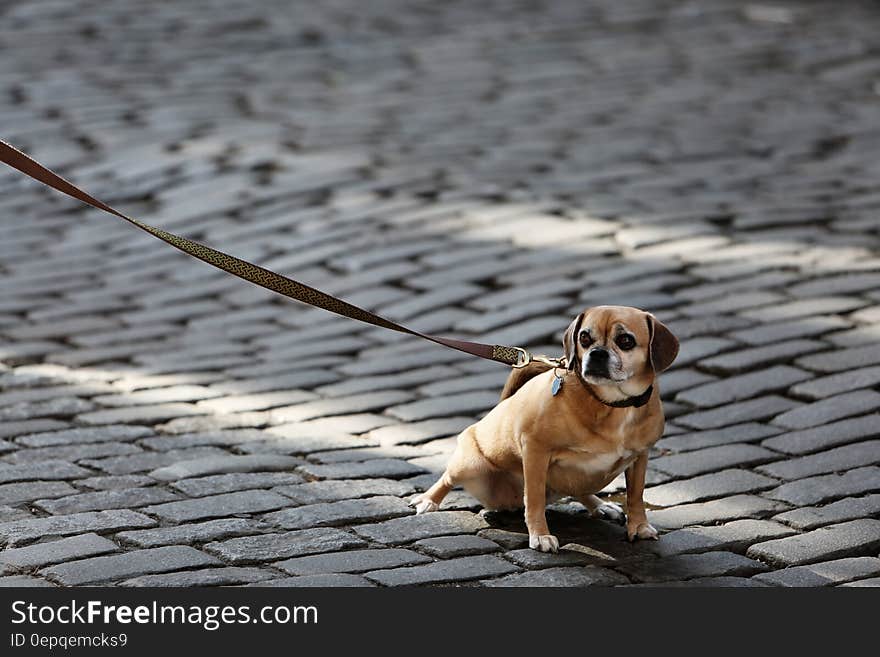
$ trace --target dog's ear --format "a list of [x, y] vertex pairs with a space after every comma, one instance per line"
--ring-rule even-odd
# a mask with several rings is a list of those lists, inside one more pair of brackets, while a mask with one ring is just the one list
[[574, 319], [566, 330], [563, 336], [564, 359], [566, 363], [566, 367], [570, 370], [574, 369], [575, 364], [577, 357], [577, 352], [576, 345], [577, 335], [586, 312], [583, 312]]
[[648, 312], [646, 314], [650, 339], [649, 356], [649, 361], [656, 374], [668, 369], [678, 354], [679, 350], [679, 341], [665, 325]]

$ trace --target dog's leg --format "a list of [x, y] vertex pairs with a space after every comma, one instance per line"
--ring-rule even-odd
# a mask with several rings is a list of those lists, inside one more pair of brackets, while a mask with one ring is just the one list
[[523, 446], [522, 450], [524, 483], [524, 496], [525, 518], [529, 533], [529, 544], [531, 548], [544, 552], [557, 552], [559, 546], [558, 539], [550, 533], [546, 519], [546, 495], [547, 473], [550, 462], [550, 456], [547, 451], [529, 444], [528, 439], [521, 440]]
[[658, 531], [647, 522], [643, 496], [648, 458], [647, 451], [640, 455], [625, 471], [627, 499], [627, 534], [630, 541], [636, 540], [636, 538], [658, 540]]
[[590, 494], [578, 497], [578, 501], [582, 503], [588, 510], [592, 516], [602, 518], [620, 524], [625, 524], [626, 516], [622, 507], [618, 504], [604, 501], [595, 495]]
[[452, 489], [453, 485], [448, 468], [434, 485], [424, 493], [416, 497], [410, 501], [409, 505], [415, 507], [417, 515], [438, 510], [440, 505], [445, 497]]

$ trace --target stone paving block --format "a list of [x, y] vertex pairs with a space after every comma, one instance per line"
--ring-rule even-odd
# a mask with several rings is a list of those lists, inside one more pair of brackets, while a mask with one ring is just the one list
[[794, 534], [794, 530], [778, 523], [767, 520], [744, 519], [730, 522], [721, 525], [704, 527], [699, 526], [676, 530], [663, 535], [661, 540], [655, 543], [646, 544], [648, 551], [661, 556], [718, 550], [723, 550], [741, 553], [751, 544]]
[[316, 528], [276, 534], [267, 534], [234, 538], [220, 542], [213, 542], [203, 546], [206, 551], [234, 564], [259, 563], [309, 555], [365, 547], [366, 541], [343, 530], [332, 528]]
[[730, 552], [715, 551], [702, 554], [684, 554], [624, 564], [619, 565], [619, 569], [635, 581], [650, 582], [659, 582], [677, 580], [686, 580], [699, 577], [746, 576], [767, 570], [765, 565], [748, 557]]
[[863, 414], [880, 408], [880, 394], [871, 390], [860, 390], [827, 398], [786, 412], [773, 418], [772, 423], [789, 429], [805, 429], [832, 422], [850, 416]]
[[669, 426], [667, 422], [667, 433], [658, 444], [657, 447], [673, 450], [677, 452], [685, 452], [723, 445], [757, 441], [768, 436], [772, 436], [781, 433], [781, 429], [758, 423], [750, 423], [736, 424], [719, 429], [691, 432], [684, 432], [668, 436]]
[[760, 345], [792, 339], [799, 339], [815, 337], [836, 330], [848, 328], [851, 324], [838, 316], [820, 316], [802, 317], [790, 320], [767, 324], [763, 323], [757, 326], [728, 333], [731, 337], [751, 345]]
[[880, 440], [871, 440], [843, 446], [805, 456], [763, 465], [755, 468], [760, 472], [779, 479], [792, 480], [832, 472], [839, 472], [855, 468], [867, 463], [880, 463]]
[[839, 586], [846, 587], [867, 587], [871, 588], [876, 587], [880, 587], [880, 577], [875, 577], [842, 584]]
[[315, 588], [341, 587], [345, 588], [364, 587], [376, 586], [361, 575], [351, 574], [321, 574], [317, 575], [284, 578], [268, 580], [248, 585], [260, 587], [292, 587]]
[[52, 460], [33, 463], [10, 465], [0, 464], [0, 484], [33, 480], [67, 480], [79, 478], [90, 475], [90, 471], [66, 461]]
[[786, 483], [765, 493], [767, 497], [798, 506], [805, 506], [850, 496], [880, 491], [880, 467], [870, 466], [848, 471], [842, 474], [829, 474], [806, 478]]
[[583, 567], [556, 567], [517, 573], [494, 579], [482, 581], [483, 586], [494, 587], [577, 587], [600, 586], [613, 586], [629, 584], [629, 580], [624, 576], [612, 570], [595, 566]]
[[795, 361], [795, 365], [802, 368], [829, 374], [847, 371], [880, 364], [880, 353], [874, 344], [844, 349], [840, 349], [801, 357]]
[[384, 586], [405, 586], [435, 584], [472, 580], [509, 574], [519, 570], [516, 566], [494, 555], [479, 555], [434, 562], [429, 564], [373, 571], [365, 573], [365, 577]]
[[867, 438], [880, 437], [880, 413], [864, 416], [842, 420], [814, 428], [786, 433], [763, 441], [761, 445], [770, 449], [788, 454], [805, 454]]
[[119, 547], [113, 542], [94, 533], [87, 533], [82, 535], [34, 544], [26, 547], [7, 549], [0, 553], [0, 566], [5, 566], [9, 569], [30, 569], [71, 560], [76, 560], [118, 551]]
[[462, 535], [458, 536], [444, 536], [419, 540], [413, 543], [413, 548], [430, 555], [443, 559], [495, 552], [500, 549], [498, 544], [486, 538], [469, 535]]
[[27, 511], [19, 508], [15, 508], [8, 506], [0, 505], [0, 523], [4, 523], [10, 521], [34, 517]]
[[166, 436], [161, 436], [146, 438], [138, 442], [148, 450], [162, 451], [170, 451], [209, 446], [226, 447], [232, 446], [237, 447], [255, 441], [266, 440], [267, 436], [262, 430], [249, 429], [240, 429], [203, 431]]
[[0, 588], [54, 588], [56, 585], [46, 580], [40, 578], [27, 575], [15, 575], [4, 577], [0, 575]]
[[448, 417], [396, 425], [392, 425], [375, 429], [369, 433], [369, 437], [377, 441], [382, 445], [417, 444], [444, 437], [458, 434], [465, 428], [474, 422], [471, 417]]
[[130, 443], [108, 442], [90, 444], [28, 449], [22, 449], [8, 456], [9, 462], [17, 464], [24, 464], [42, 462], [50, 460], [77, 462], [82, 460], [141, 453], [144, 451], [139, 447]]
[[870, 519], [860, 519], [819, 528], [806, 533], [756, 544], [749, 548], [747, 555], [778, 567], [808, 564], [820, 561], [826, 561], [844, 557], [876, 553], [880, 545], [880, 520]]
[[[206, 414], [208, 412], [192, 404], [180, 403], [168, 403], [166, 404], [147, 405], [100, 410], [89, 412], [77, 411], [76, 421], [88, 425], [106, 425], [118, 423], [135, 423], [148, 424], [166, 421], [181, 417]], [[87, 411], [91, 409], [83, 409]]]
[[300, 557], [275, 563], [274, 566], [292, 575], [308, 575], [338, 573], [360, 573], [373, 570], [385, 569], [416, 565], [431, 562], [431, 558], [413, 551], [399, 548], [375, 549], [352, 550], [328, 554]]
[[146, 513], [167, 521], [176, 523], [241, 514], [251, 514], [275, 510], [290, 505], [290, 499], [270, 491], [260, 490], [253, 490], [209, 496], [190, 500], [184, 500], [148, 506], [142, 510]]
[[368, 498], [307, 505], [286, 509], [265, 515], [264, 519], [284, 529], [303, 529], [313, 527], [353, 524], [387, 519], [413, 513], [406, 501], [394, 496], [377, 496]]
[[98, 476], [74, 481], [78, 486], [94, 490], [115, 490], [155, 485], [155, 480], [143, 475], [124, 475], [114, 476]]
[[49, 431], [18, 436], [16, 442], [32, 448], [38, 448], [87, 443], [131, 441], [153, 434], [151, 428], [133, 425], [111, 425], [102, 427], [86, 428], [74, 428], [57, 431]]
[[145, 575], [122, 581], [119, 586], [130, 587], [185, 587], [189, 588], [204, 586], [234, 586], [262, 582], [276, 578], [278, 574], [270, 571], [257, 568], [235, 567], [216, 567], [189, 571], [184, 571], [153, 575]]
[[299, 475], [285, 472], [250, 472], [248, 473], [236, 473], [216, 475], [191, 479], [185, 479], [174, 482], [171, 486], [190, 497], [202, 497], [219, 494], [235, 492], [253, 489], [292, 486], [302, 483], [303, 479]]
[[195, 406], [212, 412], [231, 413], [254, 411], [258, 411], [305, 402], [318, 398], [318, 395], [301, 390], [282, 390], [278, 391], [236, 395], [231, 395], [199, 401]]
[[400, 497], [415, 492], [415, 488], [411, 483], [378, 478], [377, 479], [335, 480], [314, 481], [296, 485], [276, 487], [275, 491], [302, 505], [337, 501], [379, 495], [392, 495]]
[[488, 523], [478, 515], [465, 511], [441, 511], [432, 513], [402, 517], [379, 523], [362, 525], [355, 528], [356, 533], [364, 538], [386, 544], [397, 545], [431, 537], [455, 534], [471, 534], [488, 527]]
[[671, 506], [737, 494], [772, 489], [778, 482], [774, 479], [745, 470], [729, 469], [722, 471], [650, 487], [645, 490], [644, 499], [649, 504], [660, 506]]
[[4, 421], [0, 426], [0, 438], [6, 438], [23, 435], [28, 435], [35, 432], [65, 429], [70, 424], [56, 419], [41, 418], [41, 419], [24, 420], [16, 421]]
[[786, 524], [798, 530], [807, 530], [830, 524], [838, 523], [848, 520], [873, 516], [880, 514], [880, 494], [872, 494], [862, 497], [846, 498], [821, 507], [805, 507], [785, 512], [778, 515], [772, 519]]
[[263, 471], [271, 472], [275, 471], [292, 470], [303, 462], [295, 458], [277, 455], [272, 456], [264, 455], [228, 455], [183, 461], [151, 471], [148, 475], [160, 481], [174, 481], [187, 478], [228, 473], [243, 473]]
[[157, 522], [139, 512], [127, 510], [113, 510], [111, 511], [87, 512], [62, 516], [15, 520], [0, 524], [0, 542], [5, 542], [7, 547], [17, 547], [47, 536], [65, 536], [90, 532], [108, 532], [123, 529], [153, 527]]
[[13, 505], [41, 498], [60, 497], [74, 494], [78, 491], [65, 482], [59, 481], [48, 482], [36, 481], [0, 485], [0, 505]]
[[808, 587], [836, 585], [859, 579], [863, 579], [880, 573], [880, 559], [873, 557], [852, 557], [804, 566], [796, 566], [772, 572], [757, 574], [755, 578], [770, 585], [790, 587]]
[[737, 466], [744, 467], [772, 460], [779, 458], [777, 454], [769, 450], [754, 445], [740, 444], [734, 444], [707, 448], [689, 452], [655, 458], [651, 460], [651, 467], [676, 477], [687, 477]]
[[797, 384], [791, 387], [790, 392], [795, 395], [816, 400], [822, 399], [853, 390], [876, 387], [880, 382], [880, 366], [872, 366], [847, 371], [817, 378]]
[[123, 544], [144, 548], [158, 547], [163, 545], [201, 543], [260, 533], [263, 528], [252, 520], [240, 518], [224, 518], [196, 523], [192, 523], [171, 527], [161, 527], [152, 529], [134, 530], [120, 532], [114, 537]]
[[676, 396], [676, 400], [702, 407], [714, 406], [753, 397], [772, 391], [782, 390], [793, 384], [812, 378], [812, 374], [783, 364], [765, 369], [722, 379], [687, 389]]
[[682, 504], [668, 509], [648, 510], [648, 521], [659, 528], [677, 529], [691, 525], [706, 525], [744, 518], [762, 518], [787, 509], [786, 504], [753, 495], [733, 495], [733, 496], [700, 503]]
[[516, 532], [494, 528], [483, 529], [478, 532], [478, 536], [488, 539], [502, 546], [502, 548], [509, 550], [527, 547], [529, 543], [529, 537], [527, 533]]
[[752, 400], [729, 404], [704, 411], [700, 411], [677, 417], [675, 422], [699, 430], [715, 429], [728, 425], [768, 419], [790, 410], [799, 408], [802, 404], [786, 398], [774, 395], [768, 395]]
[[277, 424], [298, 422], [327, 416], [348, 414], [387, 408], [411, 400], [413, 395], [401, 390], [387, 390], [378, 392], [371, 392], [355, 395], [316, 400], [274, 409], [271, 411], [272, 423]]
[[189, 449], [173, 450], [166, 452], [147, 452], [124, 456], [82, 460], [82, 465], [102, 471], [112, 475], [122, 475], [145, 472], [182, 461], [192, 460], [200, 458], [217, 457], [226, 455], [225, 451], [209, 446]]
[[308, 476], [320, 479], [351, 479], [374, 478], [401, 478], [425, 472], [425, 468], [420, 467], [409, 462], [397, 459], [374, 459], [366, 462], [352, 462], [323, 465], [316, 465], [308, 464], [300, 467], [299, 471]]
[[[744, 372], [755, 368], [768, 366], [777, 363], [786, 363], [799, 356], [828, 349], [828, 345], [820, 341], [802, 339], [798, 340], [786, 341], [780, 344], [771, 344], [745, 349], [739, 349], [709, 358], [699, 359], [699, 366], [714, 373], [733, 374]], [[795, 362], [800, 366], [805, 359], [802, 358]]]
[[178, 385], [167, 387], [134, 391], [127, 391], [123, 394], [103, 395], [92, 398], [95, 402], [106, 407], [122, 407], [180, 402], [194, 402], [221, 396], [222, 392], [202, 386], [192, 385]]
[[568, 550], [563, 547], [558, 553], [544, 553], [528, 548], [513, 550], [507, 552], [502, 556], [518, 566], [529, 570], [554, 567], [581, 566], [595, 564], [599, 561], [605, 561], [582, 551]]
[[163, 503], [181, 499], [179, 495], [165, 489], [154, 487], [138, 488], [82, 493], [50, 500], [42, 499], [34, 502], [34, 506], [53, 515], [59, 515], [89, 511], [98, 511], [111, 509], [134, 508]]
[[413, 402], [389, 407], [386, 412], [392, 416], [407, 422], [425, 420], [439, 417], [459, 415], [468, 413], [473, 414], [492, 408], [498, 401], [498, 393], [494, 391], [488, 392], [477, 391], [473, 392], [442, 396], [437, 396]]
[[79, 560], [44, 568], [38, 574], [66, 586], [72, 586], [116, 581], [136, 576], [204, 566], [212, 566], [221, 564], [218, 560], [191, 547], [185, 546], [168, 546], [134, 551], [110, 556], [102, 556]]

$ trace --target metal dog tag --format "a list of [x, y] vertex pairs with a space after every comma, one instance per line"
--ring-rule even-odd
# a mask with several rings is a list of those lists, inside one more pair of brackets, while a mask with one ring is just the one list
[[556, 396], [561, 390], [564, 379], [561, 377], [556, 376], [552, 384], [551, 391], [553, 396]]

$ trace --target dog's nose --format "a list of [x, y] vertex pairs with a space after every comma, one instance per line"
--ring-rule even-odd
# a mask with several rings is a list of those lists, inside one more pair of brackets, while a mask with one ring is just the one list
[[609, 357], [609, 353], [606, 349], [599, 347], [589, 350], [586, 366], [586, 372], [601, 375], [607, 375], [608, 371]]

